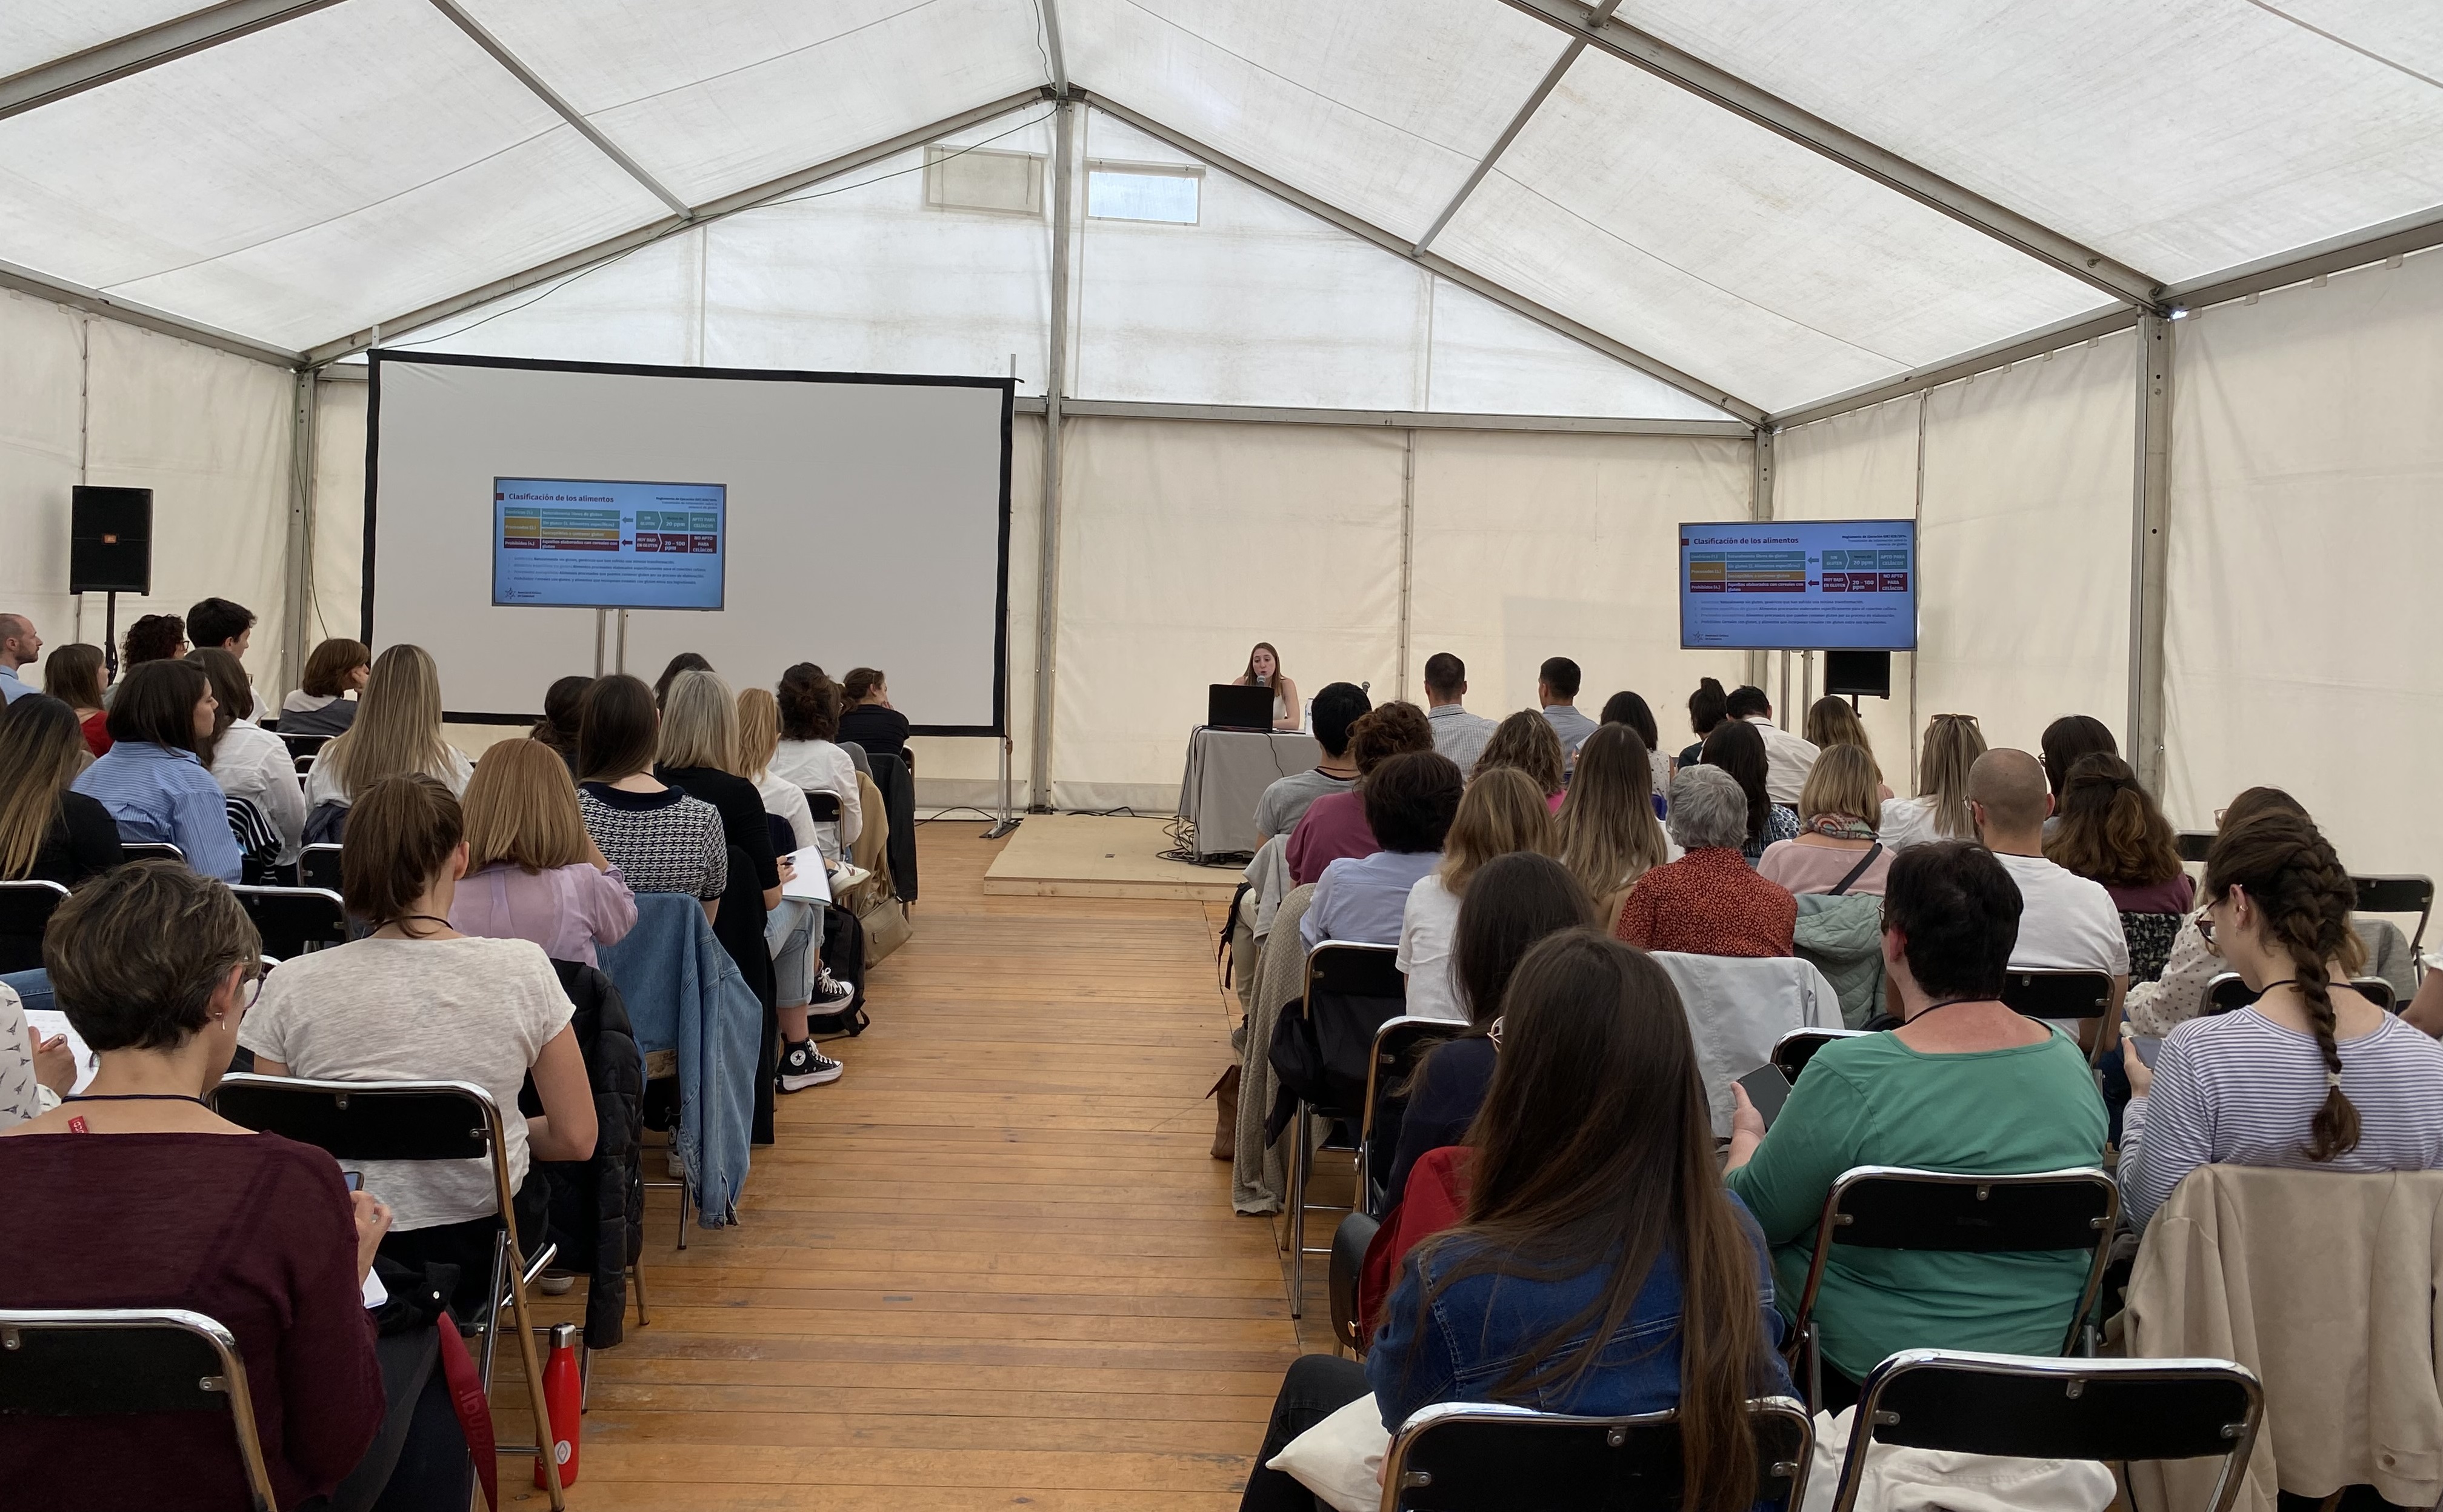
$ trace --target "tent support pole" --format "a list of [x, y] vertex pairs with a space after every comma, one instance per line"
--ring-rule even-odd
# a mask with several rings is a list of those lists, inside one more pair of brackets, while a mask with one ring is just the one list
[[284, 634], [274, 690], [275, 696], [300, 684], [311, 643], [311, 627], [314, 487], [318, 396], [316, 373], [308, 367], [296, 371], [292, 388], [292, 445]]
[[[1774, 519], [1774, 498], [1775, 433], [1770, 425], [1758, 424], [1753, 432], [1753, 474], [1751, 518], [1758, 522]], [[1771, 652], [1752, 650], [1745, 654], [1745, 671], [1742, 681], [1751, 686], [1763, 687], [1768, 681]]]
[[2164, 693], [2170, 430], [2174, 322], [2150, 313], [2140, 318], [2137, 360], [2135, 474], [2132, 521], [2127, 736], [2134, 765], [2141, 784], [2160, 798], [2165, 766]]
[[1065, 97], [1055, 105], [1053, 236], [1039, 532], [1034, 725], [1032, 732], [1030, 812], [1051, 812], [1051, 757], [1061, 505], [1063, 417], [1070, 317], [1069, 301], [1072, 260], [1075, 103]]

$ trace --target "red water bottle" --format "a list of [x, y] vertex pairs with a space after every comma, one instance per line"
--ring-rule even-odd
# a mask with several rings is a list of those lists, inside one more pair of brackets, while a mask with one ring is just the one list
[[[577, 1325], [564, 1323], [552, 1327], [550, 1355], [542, 1372], [542, 1391], [551, 1428], [552, 1450], [557, 1460], [560, 1485], [565, 1488], [574, 1484], [579, 1473], [579, 1443], [580, 1430], [582, 1385], [575, 1353]], [[546, 1487], [545, 1467], [539, 1454], [533, 1467], [534, 1485]]]

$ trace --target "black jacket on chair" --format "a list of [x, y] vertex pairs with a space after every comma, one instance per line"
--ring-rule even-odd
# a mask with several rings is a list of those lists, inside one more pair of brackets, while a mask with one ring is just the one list
[[886, 753], [869, 752], [869, 760], [872, 767], [872, 778], [883, 800], [890, 825], [885, 858], [896, 894], [906, 904], [913, 905], [918, 899], [917, 852], [911, 771], [902, 760]]
[[[554, 960], [553, 965], [575, 1009], [572, 1025], [584, 1057], [597, 1120], [597, 1144], [591, 1161], [537, 1163], [550, 1183], [552, 1237], [561, 1245], [560, 1266], [590, 1276], [585, 1335], [588, 1349], [613, 1348], [623, 1340], [627, 1269], [641, 1253], [644, 1207], [641, 1157], [644, 1075], [642, 1059], [623, 1000], [606, 974], [582, 963]], [[520, 1099], [522, 1108], [540, 1112], [530, 1082]]]

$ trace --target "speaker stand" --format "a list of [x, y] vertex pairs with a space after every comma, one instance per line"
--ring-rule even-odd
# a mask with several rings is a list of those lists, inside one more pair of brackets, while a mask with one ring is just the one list
[[106, 593], [105, 630], [104, 645], [106, 664], [111, 678], [115, 681], [119, 667], [119, 649], [115, 630], [115, 618], [117, 591]]

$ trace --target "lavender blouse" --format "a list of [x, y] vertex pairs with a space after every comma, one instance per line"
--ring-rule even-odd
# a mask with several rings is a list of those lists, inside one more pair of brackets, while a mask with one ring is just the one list
[[584, 861], [531, 874], [505, 860], [487, 866], [459, 881], [450, 914], [450, 927], [466, 935], [530, 940], [551, 958], [597, 966], [597, 946], [617, 943], [636, 921], [635, 901], [616, 866], [606, 873]]

